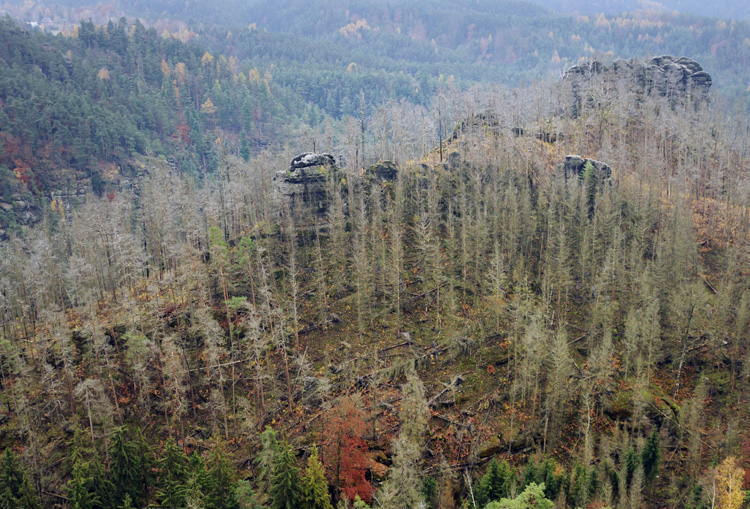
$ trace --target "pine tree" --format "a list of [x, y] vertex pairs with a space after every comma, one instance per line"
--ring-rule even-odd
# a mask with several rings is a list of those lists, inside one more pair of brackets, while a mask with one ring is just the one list
[[270, 493], [270, 505], [272, 509], [296, 509], [301, 505], [302, 499], [302, 494], [299, 476], [299, 468], [291, 446], [285, 441], [279, 444], [279, 452], [276, 458], [273, 471]]
[[303, 509], [332, 509], [328, 485], [325, 475], [324, 469], [319, 459], [317, 446], [314, 446], [308, 460], [306, 469], [302, 479]]
[[41, 509], [42, 505], [37, 495], [33, 490], [26, 473], [22, 467], [20, 462], [14, 453], [7, 447], [2, 457], [0, 467], [0, 509]]

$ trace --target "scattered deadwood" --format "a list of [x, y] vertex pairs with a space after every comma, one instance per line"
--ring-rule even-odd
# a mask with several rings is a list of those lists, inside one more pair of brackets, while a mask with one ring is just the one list
[[47, 491], [43, 491], [42, 493], [46, 496], [55, 498], [63, 501], [67, 503], [69, 502], [69, 498], [66, 497], [60, 494]]
[[434, 355], [438, 355], [448, 350], [449, 346], [444, 346], [442, 347], [436, 347], [427, 352], [420, 357], [419, 360], [422, 360], [426, 358]]
[[446, 387], [428, 402], [428, 407], [436, 407], [438, 404], [438, 400], [446, 393], [454, 389], [463, 383], [464, 379], [462, 374], [455, 377], [450, 384], [442, 384]]
[[383, 348], [378, 351], [379, 355], [393, 349], [399, 348], [405, 346], [409, 346], [413, 344], [413, 340], [408, 332], [402, 332], [401, 334], [405, 339], [405, 341], [401, 343]]
[[454, 426], [469, 430], [473, 430], [473, 425], [460, 423], [438, 414], [432, 414], [432, 418], [433, 418]]
[[438, 465], [425, 469], [425, 474], [431, 474], [439, 471], [445, 469], [452, 471], [459, 470], [472, 469], [490, 461], [493, 457], [488, 457], [486, 458], [478, 458], [471, 461], [453, 465]]
[[[588, 332], [587, 332], [580, 336], [569, 342], [569, 346], [577, 343], [589, 336]], [[597, 329], [593, 334], [594, 336], [598, 334], [603, 330], [601, 329]], [[578, 329], [577, 327], [574, 327], [581, 331], [583, 329]]]
[[707, 288], [712, 291], [715, 295], [718, 295], [718, 291], [710, 281], [707, 276], [702, 276], [702, 278]]
[[333, 324], [341, 323], [342, 321], [340, 317], [334, 313], [330, 313], [326, 319], [326, 320], [321, 323], [307, 324], [309, 325], [299, 330], [297, 334], [303, 335], [329, 326]]

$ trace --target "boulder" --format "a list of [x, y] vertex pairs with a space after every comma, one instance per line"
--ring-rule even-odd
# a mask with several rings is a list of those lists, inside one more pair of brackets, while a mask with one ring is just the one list
[[484, 458], [491, 457], [500, 452], [507, 450], [507, 443], [501, 440], [499, 436], [494, 436], [487, 441], [482, 444], [477, 451], [478, 458]]
[[388, 182], [396, 180], [398, 176], [398, 170], [394, 162], [386, 160], [377, 163], [369, 169], [369, 175], [380, 181]]
[[492, 457], [500, 452], [509, 451], [513, 453], [521, 451], [531, 446], [534, 442], [534, 437], [527, 433], [517, 432], [511, 440], [507, 440], [500, 436], [494, 436], [479, 446], [477, 450], [477, 457], [482, 458]]
[[584, 158], [577, 155], [567, 155], [563, 163], [558, 166], [558, 171], [563, 174], [566, 180], [573, 177], [582, 178], [587, 163], [591, 163], [597, 173], [598, 179], [601, 182], [605, 181], [611, 178], [612, 170], [606, 163], [592, 159]]
[[293, 170], [306, 168], [314, 166], [320, 167], [335, 166], [335, 158], [330, 154], [325, 153], [321, 154], [311, 153], [302, 153], [295, 157], [291, 162], [290, 168]]

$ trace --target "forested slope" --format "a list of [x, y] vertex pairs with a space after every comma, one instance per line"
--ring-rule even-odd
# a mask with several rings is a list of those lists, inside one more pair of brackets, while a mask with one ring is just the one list
[[[714, 103], [641, 96], [594, 80], [589, 89], [594, 100], [583, 100], [573, 116], [569, 83], [538, 84], [523, 90], [486, 89], [446, 95], [439, 111], [394, 103], [380, 109], [363, 133], [357, 121], [337, 140], [316, 130], [318, 149], [343, 155], [340, 171], [328, 173], [328, 212], [317, 217], [300, 204], [286, 211], [273, 196], [273, 175], [285, 172], [293, 152], [265, 151], [245, 161], [223, 150], [212, 178], [199, 181], [160, 158], [139, 157], [145, 173], [135, 186], [47, 216], [43, 224], [1, 245], [3, 445], [21, 456], [31, 484], [11, 483], [20, 498], [36, 492], [46, 505], [123, 506], [203, 504], [207, 507], [301, 506], [306, 495], [325, 507], [328, 500], [362, 500], [380, 507], [480, 507], [537, 490], [563, 507], [710, 507], [713, 499], [736, 500], [747, 456], [748, 259], [748, 165], [744, 123]], [[613, 169], [609, 178], [590, 169], [568, 178], [557, 167], [570, 152], [604, 161]], [[382, 183], [367, 168], [381, 159], [398, 159], [398, 180]], [[472, 118], [436, 148], [434, 132], [450, 118]], [[4, 472], [17, 472], [14, 456], [7, 455]]]
[[[52, 37], [26, 31], [5, 18], [0, 24], [2, 80], [0, 84], [2, 147], [0, 158], [2, 199], [8, 204], [12, 198], [34, 199], [47, 194], [46, 207], [55, 193], [71, 188], [74, 199], [92, 188], [98, 194], [118, 187], [119, 179], [133, 177], [132, 155], [162, 155], [179, 160], [184, 171], [197, 174], [217, 169], [216, 137], [228, 138], [237, 152], [249, 153], [253, 147], [283, 142], [281, 124], [306, 114], [305, 102], [275, 83], [267, 69], [245, 65], [169, 38], [163, 38], [139, 23], [129, 24], [124, 21], [99, 28], [86, 21], [76, 31], [76, 37]], [[19, 223], [12, 212], [0, 218], [0, 227]]]

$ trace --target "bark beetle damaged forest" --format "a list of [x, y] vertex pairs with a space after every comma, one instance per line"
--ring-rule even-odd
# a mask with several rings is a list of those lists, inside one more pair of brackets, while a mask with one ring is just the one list
[[202, 4], [123, 2], [96, 5], [70, 0], [59, 5], [30, 2], [0, 5], [0, 176], [0, 508], [405, 508], [745, 508], [750, 490], [750, 168], [747, 75], [750, 40], [749, 21], [701, 17], [689, 11], [590, 12], [587, 1], [576, 1], [576, 15], [521, 2], [398, 2], [391, 4], [322, 0], [278, 6], [264, 0]]

